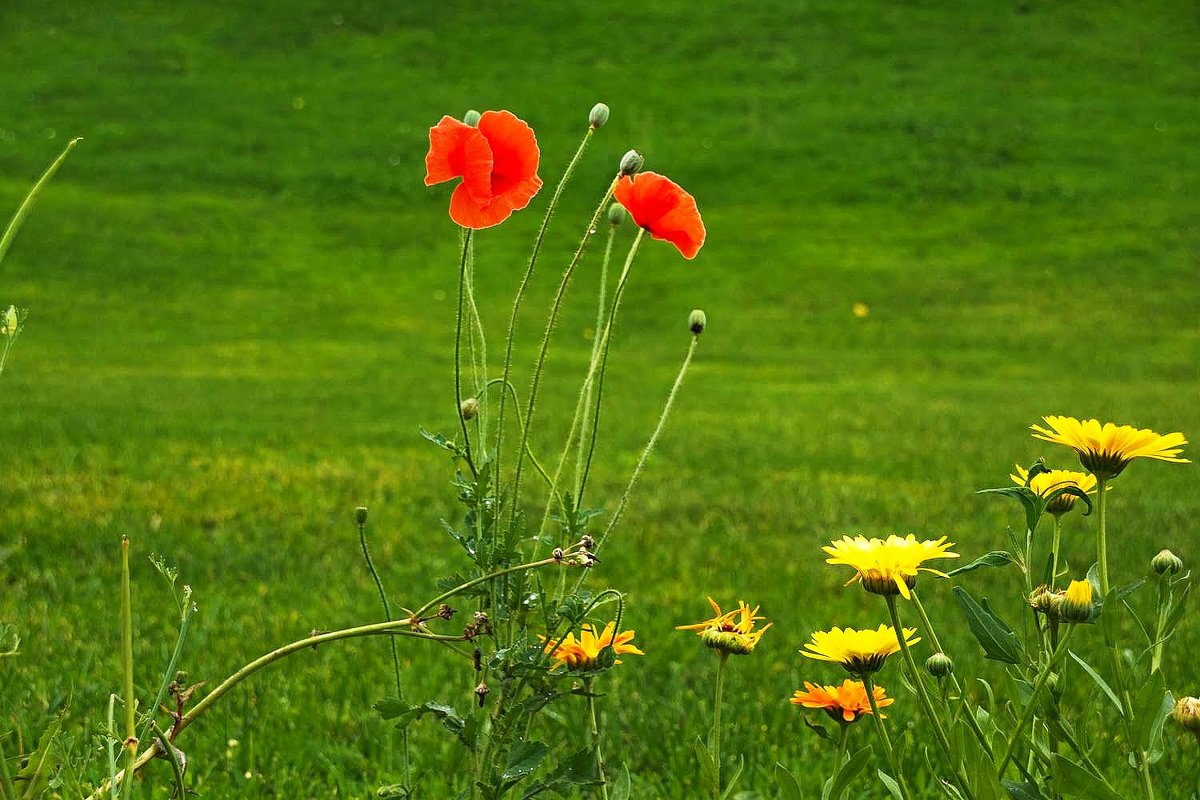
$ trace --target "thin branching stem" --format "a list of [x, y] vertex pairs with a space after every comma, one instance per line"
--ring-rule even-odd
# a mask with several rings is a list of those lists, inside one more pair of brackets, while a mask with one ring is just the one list
[[478, 474], [472, 458], [470, 439], [467, 422], [462, 412], [461, 359], [461, 342], [463, 330], [464, 305], [469, 249], [473, 231], [469, 229], [464, 229], [460, 266], [459, 288], [456, 319], [454, 359], [455, 414], [460, 424], [463, 437], [463, 456], [474, 478]]

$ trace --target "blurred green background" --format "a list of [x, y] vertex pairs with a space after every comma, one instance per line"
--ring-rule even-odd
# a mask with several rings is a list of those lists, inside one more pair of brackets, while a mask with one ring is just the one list
[[[1042, 414], [1072, 414], [1200, 436], [1200, 16], [1192, 2], [820, 2], [696, 3], [336, 2], [87, 3], [8, 0], [0, 8], [0, 216], [6, 216], [71, 136], [85, 137], [37, 206], [0, 271], [0, 300], [33, 312], [0, 383], [0, 618], [22, 631], [22, 654], [0, 662], [0, 703], [6, 723], [33, 735], [63, 704], [78, 753], [87, 751], [120, 679], [117, 653], [119, 536], [134, 540], [139, 684], [148, 688], [171, 643], [172, 601], [144, 556], [161, 553], [195, 590], [200, 613], [183, 663], [193, 680], [215, 681], [259, 653], [308, 633], [378, 619], [377, 600], [357, 549], [352, 508], [370, 506], [372, 545], [396, 604], [415, 606], [432, 594], [433, 577], [463, 567], [437, 520], [455, 515], [449, 462], [416, 433], [453, 428], [452, 341], [458, 234], [446, 215], [449, 188], [422, 186], [428, 126], [469, 109], [509, 108], [537, 130], [546, 184], [555, 184], [598, 100], [613, 108], [562, 202], [520, 323], [516, 383], [525, 386], [553, 286], [621, 154], [633, 146], [697, 197], [709, 240], [694, 263], [659, 242], [643, 246], [617, 331], [593, 501], [611, 506], [653, 425], [688, 343], [687, 312], [704, 307], [710, 325], [667, 430], [594, 584], [628, 590], [628, 618], [647, 654], [617, 669], [602, 704], [609, 762], [629, 765], [638, 798], [694, 796], [693, 736], [707, 729], [714, 656], [671, 626], [707, 616], [705, 596], [758, 603], [775, 624], [753, 656], [731, 665], [726, 753], [746, 753], [745, 791], [772, 798], [771, 766], [782, 761], [814, 788], [832, 757], [785, 700], [804, 680], [841, 681], [840, 673], [796, 655], [812, 629], [880, 624], [884, 608], [824, 565], [819, 546], [841, 533], [949, 535], [967, 558], [1002, 546], [1019, 510], [972, 492], [1005, 483], [1013, 462], [1075, 466], [1072, 454], [1027, 435]], [[211, 797], [366, 796], [399, 778], [388, 726], [369, 707], [389, 690], [390, 662], [384, 642], [362, 640], [307, 653], [254, 679], [182, 737], [196, 787]], [[1109, 511], [1116, 579], [1132, 580], [1161, 546], [1193, 561], [1200, 504], [1194, 467], [1139, 461], [1119, 479]], [[585, 263], [553, 344], [535, 446], [549, 455], [567, 423], [591, 343], [598, 249]], [[544, 190], [528, 210], [478, 237], [477, 289], [495, 357], [531, 240], [551, 194]], [[432, 651], [403, 648], [410, 697], [468, 706], [473, 677]], [[414, 729], [424, 797], [449, 797], [462, 755], [432, 727]], [[980, 661], [944, 585], [924, 589], [964, 672], [1004, 681], [999, 665]], [[1200, 629], [1189, 624], [1167, 656], [1168, 683], [1177, 694], [1197, 694]], [[1172, 730], [1157, 772], [1168, 798], [1195, 790], [1189, 742]], [[1017, 618], [1018, 577], [975, 573], [968, 582]], [[1073, 516], [1065, 534], [1072, 570], [1089, 565], [1091, 520]], [[558, 724], [564, 742], [582, 736], [582, 708], [566, 708]], [[896, 705], [890, 717], [919, 740], [919, 712]], [[165, 770], [153, 770], [144, 795], [167, 797]]]

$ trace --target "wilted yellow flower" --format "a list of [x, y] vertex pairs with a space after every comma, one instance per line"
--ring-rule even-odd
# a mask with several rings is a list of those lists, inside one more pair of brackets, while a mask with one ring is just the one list
[[[1054, 470], [1038, 473], [1030, 481], [1027, 469], [1015, 464], [1016, 474], [1010, 474], [1010, 478], [1019, 486], [1028, 486], [1035, 494], [1044, 499], [1058, 489], [1073, 486], [1086, 494], [1095, 494], [1097, 481], [1095, 475], [1086, 473], [1066, 470]], [[1048, 513], [1058, 516], [1071, 510], [1078, 498], [1072, 494], [1063, 493], [1053, 500], [1045, 507]]]
[[[609, 646], [613, 647], [616, 654], [629, 654], [644, 655], [643, 651], [629, 643], [635, 636], [635, 631], [624, 631], [614, 636], [615, 622], [609, 622], [600, 634], [596, 634], [595, 626], [588, 624], [582, 625], [578, 641], [571, 631], [560, 641], [541, 637], [545, 643], [545, 652], [553, 654], [554, 662], [552, 670], [564, 665], [569, 669], [576, 670], [590, 669], [596, 666], [598, 656], [601, 651]], [[619, 658], [614, 663], [621, 663]]]
[[[863, 682], [846, 678], [840, 686], [814, 684], [807, 681], [803, 682], [807, 691], [796, 690], [789, 702], [806, 708], [821, 709], [839, 723], [851, 723], [857, 720], [861, 715], [873, 713]], [[883, 687], [877, 685], [872, 688], [877, 707], [882, 708], [894, 704], [894, 698], [887, 697]], [[887, 717], [881, 713], [880, 718]]]
[[1200, 699], [1188, 696], [1180, 699], [1173, 710], [1172, 715], [1176, 722], [1186, 729], [1191, 730], [1200, 741]]
[[1182, 446], [1188, 442], [1180, 432], [1162, 435], [1148, 429], [1137, 429], [1131, 426], [1106, 423], [1102, 426], [1097, 419], [1078, 420], [1072, 417], [1048, 416], [1042, 417], [1050, 429], [1035, 425], [1030, 426], [1035, 438], [1072, 447], [1078, 454], [1082, 465], [1101, 479], [1113, 478], [1120, 474], [1131, 461], [1137, 458], [1148, 458], [1177, 463], [1190, 463], [1187, 459], [1181, 458]]
[[765, 618], [757, 615], [759, 607], [750, 608], [744, 601], [739, 601], [738, 608], [722, 613], [720, 606], [709, 596], [708, 600], [717, 616], [695, 624], [676, 626], [676, 630], [695, 630], [705, 645], [726, 654], [750, 654], [763, 634], [774, 623], [769, 623], [758, 630], [754, 631], [754, 623]]
[[920, 565], [927, 560], [958, 557], [956, 553], [948, 552], [954, 543], [947, 542], [945, 536], [935, 541], [917, 541], [914, 535], [910, 534], [903, 538], [892, 534], [885, 540], [860, 536], [852, 537], [847, 536], [821, 548], [830, 556], [826, 563], [852, 566], [857, 572], [846, 585], [861, 580], [866, 591], [883, 595], [902, 594], [906, 599], [910, 597], [910, 589], [915, 585], [918, 571], [925, 571], [945, 577], [944, 573]]
[[[877, 630], [866, 629], [862, 630], [833, 628], [829, 631], [818, 631], [813, 633], [802, 654], [813, 659], [838, 663], [850, 673], [859, 676], [876, 672], [883, 666], [886, 657], [901, 650], [895, 629], [887, 625], [880, 625]], [[916, 628], [903, 628], [905, 643], [911, 645], [920, 642], [920, 638], [912, 638], [916, 632]]]

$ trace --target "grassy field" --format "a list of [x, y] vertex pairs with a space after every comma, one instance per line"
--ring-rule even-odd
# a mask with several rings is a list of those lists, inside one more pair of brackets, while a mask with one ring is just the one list
[[[172, 603], [145, 556], [161, 553], [194, 589], [200, 610], [183, 664], [193, 680], [215, 681], [254, 656], [309, 633], [378, 619], [377, 599], [358, 552], [352, 508], [370, 506], [373, 549], [395, 602], [412, 607], [432, 594], [434, 577], [461, 568], [438, 523], [456, 513], [447, 458], [416, 435], [419, 426], [449, 432], [455, 421], [451, 365], [458, 234], [445, 214], [449, 190], [421, 185], [428, 127], [446, 113], [507, 107], [537, 129], [547, 184], [557, 180], [597, 100], [613, 107], [556, 217], [520, 328], [518, 386], [524, 386], [556, 278], [623, 151], [634, 147], [698, 198], [709, 242], [690, 264], [659, 242], [645, 245], [624, 303], [593, 502], [612, 506], [652, 427], [688, 341], [684, 321], [695, 306], [710, 318], [695, 365], [615, 543], [593, 581], [628, 591], [628, 618], [646, 652], [609, 676], [602, 707], [610, 763], [629, 765], [638, 799], [695, 797], [694, 736], [707, 729], [714, 657], [672, 626], [705, 617], [705, 596], [758, 603], [775, 624], [753, 656], [730, 665], [727, 752], [747, 754], [746, 797], [774, 797], [771, 768], [782, 761], [814, 792], [832, 756], [785, 699], [805, 680], [842, 678], [796, 654], [815, 628], [879, 625], [884, 610], [824, 565], [820, 545], [843, 533], [949, 535], [967, 558], [1002, 546], [1018, 509], [973, 491], [1005, 484], [1013, 462], [1075, 466], [1067, 450], [1033, 441], [1026, 428], [1046, 413], [1101, 418], [1200, 438], [1200, 20], [1192, 3], [687, 3], [277, 2], [50, 4], [11, 0], [0, 9], [0, 217], [73, 135], [85, 137], [36, 209], [0, 271], [0, 299], [33, 311], [0, 384], [0, 618], [22, 631], [21, 655], [0, 661], [0, 715], [34, 733], [61, 707], [80, 752], [89, 747], [118, 686], [118, 540], [134, 541], [139, 683], [148, 688], [171, 643]], [[390, 728], [369, 706], [389, 692], [391, 662], [384, 642], [365, 639], [306, 653], [250, 682], [183, 736], [195, 787], [209, 797], [364, 797], [399, 778]], [[1116, 576], [1132, 580], [1162, 546], [1193, 562], [1200, 505], [1195, 467], [1139, 461], [1119, 481], [1110, 508]], [[588, 260], [554, 340], [536, 447], [548, 453], [567, 422], [591, 345], [596, 258]], [[478, 237], [478, 292], [494, 355], [548, 190], [525, 212]], [[434, 651], [403, 649], [409, 696], [469, 706], [473, 675]], [[413, 730], [425, 798], [450, 797], [462, 755], [431, 726]], [[947, 585], [924, 586], [962, 672], [1005, 680], [961, 627]], [[1195, 797], [1194, 743], [1172, 728], [1156, 775], [1167, 798]], [[1175, 694], [1200, 694], [1200, 627], [1188, 624], [1169, 650], [1165, 673]], [[1073, 517], [1065, 534], [1071, 563], [1081, 575], [1091, 561], [1091, 520]], [[1008, 610], [1020, 599], [1018, 577], [1001, 572], [968, 581]], [[582, 704], [551, 724], [564, 740], [582, 736]], [[892, 722], [920, 739], [920, 711], [896, 705]], [[152, 769], [143, 797], [168, 796], [166, 769]], [[1101, 748], [1123, 789], [1136, 777]], [[1078, 700], [1094, 690], [1081, 677], [1066, 688]]]

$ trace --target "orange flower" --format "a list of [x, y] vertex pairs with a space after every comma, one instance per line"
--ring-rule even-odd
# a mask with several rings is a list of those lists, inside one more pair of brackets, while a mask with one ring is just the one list
[[486, 111], [481, 115], [477, 126], [471, 126], [447, 116], [429, 131], [430, 147], [426, 157], [426, 186], [461, 178], [451, 197], [450, 216], [457, 224], [474, 229], [491, 227], [507, 219], [513, 211], [525, 208], [540, 189], [543, 181], [537, 176], [540, 154], [533, 130], [524, 122], [508, 111]]
[[[564, 666], [572, 670], [581, 669], [585, 670], [595, 668], [600, 652], [605, 649], [611, 647], [617, 655], [624, 654], [645, 655], [638, 647], [630, 643], [635, 635], [635, 631], [625, 631], [615, 634], [615, 622], [609, 622], [599, 634], [593, 624], [583, 624], [578, 641], [571, 631], [560, 641], [539, 637], [543, 640], [545, 652], [551, 654], [554, 660], [552, 670]], [[622, 660], [616, 659], [613, 663], [620, 664]]]
[[686, 259], [693, 259], [704, 243], [706, 232], [694, 197], [669, 179], [653, 172], [642, 172], [634, 175], [621, 177], [614, 191], [614, 197], [629, 213], [637, 225], [647, 230], [653, 238], [672, 243]]
[[[861, 715], [873, 713], [863, 682], [846, 678], [840, 686], [823, 686], [804, 681], [807, 692], [796, 690], [790, 702], [807, 708], [822, 709], [834, 720], [846, 723], [855, 722]], [[874, 696], [877, 706], [882, 708], [894, 703], [894, 699], [886, 697], [884, 687], [874, 685]]]

